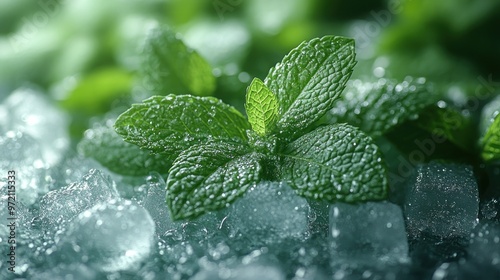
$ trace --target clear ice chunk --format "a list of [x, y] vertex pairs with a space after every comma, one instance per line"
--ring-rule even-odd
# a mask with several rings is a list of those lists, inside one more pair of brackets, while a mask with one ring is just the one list
[[155, 225], [149, 213], [142, 206], [128, 200], [113, 200], [107, 203], [101, 203], [79, 214], [69, 225], [67, 230], [61, 239], [60, 252], [66, 261], [72, 263], [83, 263], [100, 271], [110, 272], [136, 269], [143, 260], [148, 257], [154, 246]]
[[[1, 185], [7, 185], [8, 177], [8, 171], [14, 171], [14, 178], [17, 199], [25, 204], [29, 206], [35, 202], [39, 196], [48, 192], [48, 185], [45, 181], [46, 170], [44, 162], [37, 143], [31, 136], [18, 132], [9, 131], [4, 135], [0, 135], [0, 170], [1, 174], [0, 181]], [[7, 194], [5, 192], [1, 194]]]
[[55, 227], [63, 225], [82, 212], [92, 207], [97, 204], [120, 198], [113, 181], [101, 171], [92, 168], [82, 179], [67, 186], [50, 192], [43, 196], [40, 203], [39, 219], [45, 224], [51, 227]]
[[357, 205], [344, 203], [336, 203], [331, 205], [330, 210], [330, 243], [332, 262], [333, 266], [347, 263], [356, 266], [381, 266], [402, 264], [408, 262], [408, 244], [402, 212], [399, 206], [388, 202], [369, 202]]
[[156, 173], [151, 173], [147, 178], [147, 186], [148, 188], [146, 197], [143, 199], [142, 204], [143, 206], [150, 214], [155, 223], [156, 227], [157, 234], [162, 235], [171, 230], [176, 226], [170, 217], [170, 214], [166, 204], [166, 186], [164, 181], [160, 174]]
[[16, 90], [9, 95], [0, 106], [0, 127], [5, 131], [21, 132], [29, 135], [35, 139], [39, 144], [42, 156], [48, 167], [55, 165], [60, 159], [69, 146], [68, 123], [68, 117], [60, 110], [42, 93], [31, 88], [25, 87]]
[[223, 223], [229, 230], [230, 236], [246, 239], [255, 244], [263, 244], [278, 243], [282, 240], [289, 238], [296, 239], [306, 237], [308, 230], [308, 226], [310, 209], [306, 199], [299, 196], [290, 187], [283, 183], [271, 182], [262, 182], [247, 191], [244, 196], [231, 205], [227, 212], [228, 214]]
[[445, 238], [456, 236], [457, 237], [467, 237], [477, 222], [479, 205], [478, 192], [478, 187], [471, 167], [463, 165], [444, 164], [432, 162], [428, 164], [419, 166], [410, 180], [407, 186], [405, 198], [404, 211], [406, 219], [407, 229], [412, 238], [418, 237], [424, 232], [428, 234]]

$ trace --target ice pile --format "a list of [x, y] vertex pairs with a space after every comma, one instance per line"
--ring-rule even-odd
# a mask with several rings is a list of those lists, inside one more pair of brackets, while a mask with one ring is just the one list
[[310, 210], [307, 200], [299, 196], [288, 186], [284, 183], [268, 182], [262, 182], [247, 191], [243, 197], [238, 200], [227, 209], [227, 218], [223, 221], [224, 225], [229, 231], [229, 236], [239, 239], [246, 239], [249, 243], [257, 245], [267, 245], [278, 242], [284, 239], [300, 239], [307, 236]]
[[382, 267], [407, 263], [408, 261], [408, 244], [402, 212], [399, 206], [388, 202], [370, 202], [357, 205], [342, 203], [337, 203], [332, 205], [330, 209], [330, 232], [332, 264], [335, 267], [345, 266], [358, 267]]
[[154, 243], [154, 223], [149, 214], [145, 209], [137, 204], [127, 200], [113, 200], [106, 203], [100, 203], [91, 208], [80, 213], [70, 224], [60, 242], [58, 254], [64, 256], [64, 262], [82, 263], [102, 271], [110, 272], [137, 268], [144, 259], [149, 255]]
[[426, 165], [419, 166], [416, 170], [414, 175], [408, 184], [405, 197], [404, 211], [406, 219], [407, 229], [412, 238], [416, 238], [422, 234], [437, 236], [444, 238], [455, 237], [467, 237], [477, 222], [479, 202], [478, 193], [478, 187], [471, 167], [465, 166], [432, 162]]
[[91, 169], [82, 179], [67, 186], [50, 192], [43, 196], [40, 202], [40, 219], [45, 226], [56, 228], [64, 225], [76, 216], [98, 204], [107, 202], [113, 199], [118, 199], [119, 196], [113, 181], [100, 170]]

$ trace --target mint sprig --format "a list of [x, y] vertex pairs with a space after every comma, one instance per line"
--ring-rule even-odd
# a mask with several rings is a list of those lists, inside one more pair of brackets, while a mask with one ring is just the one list
[[126, 141], [155, 153], [175, 157], [167, 179], [167, 203], [174, 219], [194, 218], [204, 213], [226, 207], [261, 180], [285, 181], [300, 195], [330, 202], [342, 201], [353, 202], [383, 199], [387, 193], [387, 182], [379, 151], [370, 138], [358, 129], [346, 124], [322, 126], [314, 129], [313, 125], [332, 107], [342, 92], [355, 64], [354, 41], [343, 37], [326, 36], [301, 44], [272, 69], [264, 82], [255, 78], [247, 90], [246, 105], [248, 121], [236, 109], [213, 98], [169, 95], [165, 97], [153, 97], [133, 106], [116, 120], [115, 129]]

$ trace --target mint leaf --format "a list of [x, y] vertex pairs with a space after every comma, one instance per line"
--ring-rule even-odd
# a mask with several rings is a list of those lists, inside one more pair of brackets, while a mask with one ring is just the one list
[[92, 73], [80, 81], [76, 87], [70, 91], [69, 95], [61, 102], [63, 107], [73, 112], [81, 112], [89, 115], [93, 115], [105, 113], [110, 109], [112, 102], [118, 98], [129, 94], [132, 87], [132, 76], [125, 71], [119, 68], [107, 68]]
[[279, 114], [280, 118], [277, 123], [277, 131], [281, 136], [293, 138], [301, 133], [304, 129], [315, 122], [331, 109], [335, 101], [340, 95], [352, 72], [355, 62], [354, 40], [342, 37], [324, 36], [301, 44], [290, 52], [281, 62], [271, 69], [264, 82], [272, 92], [276, 94], [279, 104]]
[[173, 219], [195, 218], [207, 212], [222, 209], [244, 194], [247, 189], [259, 182], [261, 169], [256, 155], [251, 153], [240, 144], [226, 143], [209, 143], [193, 146], [181, 153], [172, 166], [167, 181], [167, 193], [166, 200]]
[[256, 133], [262, 136], [270, 133], [273, 129], [277, 120], [279, 105], [276, 97], [259, 78], [255, 78], [250, 85], [247, 90], [245, 108], [248, 116], [248, 120]]
[[358, 202], [370, 200], [380, 200], [385, 198], [388, 192], [386, 174], [378, 147], [372, 142], [371, 138], [356, 128], [346, 124], [338, 124], [320, 127], [289, 144], [282, 153], [281, 178], [296, 190], [299, 195], [309, 198], [324, 200], [331, 202], [341, 201], [346, 202]]
[[176, 156], [182, 151], [194, 145], [206, 142], [210, 140], [225, 140], [230, 141], [247, 140], [246, 130], [250, 128], [248, 123], [241, 113], [232, 107], [215, 98], [209, 97], [198, 97], [186, 95], [169, 95], [164, 97], [160, 96], [151, 97], [139, 104], [135, 104], [118, 118], [115, 124], [116, 132], [129, 142], [154, 152]]
[[211, 67], [199, 54], [186, 46], [176, 33], [167, 28], [157, 28], [152, 31], [147, 40], [144, 50], [144, 55], [145, 59], [143, 67], [144, 82], [148, 88], [153, 94], [160, 95], [164, 95], [172, 93], [177, 94], [184, 94], [191, 93], [195, 95], [209, 95], [214, 91], [216, 84]]
[[79, 153], [87, 157], [93, 158], [113, 172], [124, 175], [136, 176], [147, 175], [152, 171], [156, 171], [162, 174], [167, 174], [173, 160], [169, 155], [153, 154], [146, 150], [142, 150], [137, 146], [126, 142], [116, 133], [112, 127], [106, 126], [98, 126], [86, 131], [83, 138], [78, 145], [78, 149]]
[[373, 137], [377, 137], [382, 135], [395, 126], [400, 124], [409, 119], [413, 119], [417, 118], [420, 111], [439, 100], [439, 95], [435, 94], [431, 88], [425, 83], [425, 79], [421, 78], [416, 79], [408, 78], [404, 81], [399, 83], [394, 80], [381, 79], [376, 82], [363, 82], [359, 80], [350, 81], [346, 89], [342, 95], [342, 99], [336, 102], [332, 110], [328, 113], [327, 118], [329, 123], [339, 123], [344, 122], [360, 128], [363, 131]]
[[477, 138], [475, 131], [474, 123], [471, 116], [468, 114], [463, 114], [459, 109], [449, 106], [444, 102], [440, 102], [440, 106], [434, 105], [422, 111], [419, 118], [416, 122], [418, 126], [427, 131], [441, 137], [444, 137], [457, 146], [466, 151], [470, 151], [475, 148], [475, 142]]
[[481, 130], [482, 136], [480, 140], [481, 156], [484, 160], [489, 161], [498, 161], [500, 157], [500, 97], [497, 97], [483, 108], [481, 116], [480, 128]]

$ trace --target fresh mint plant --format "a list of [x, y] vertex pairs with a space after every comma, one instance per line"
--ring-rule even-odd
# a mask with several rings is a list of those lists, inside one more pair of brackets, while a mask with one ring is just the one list
[[301, 44], [284, 57], [283, 61], [272, 68], [264, 81], [255, 78], [248, 87], [245, 106], [248, 119], [235, 109], [212, 97], [201, 97], [186, 95], [155, 96], [131, 107], [116, 120], [115, 130], [126, 141], [173, 161], [172, 166], [168, 172], [166, 201], [173, 219], [194, 218], [204, 213], [226, 207], [261, 180], [286, 181], [300, 196], [331, 202], [339, 201], [354, 202], [384, 199], [387, 193], [387, 184], [385, 170], [378, 148], [367, 135], [355, 127], [345, 124], [316, 125], [317, 121], [334, 106], [351, 74], [355, 63], [354, 40], [342, 37], [324, 36]]

